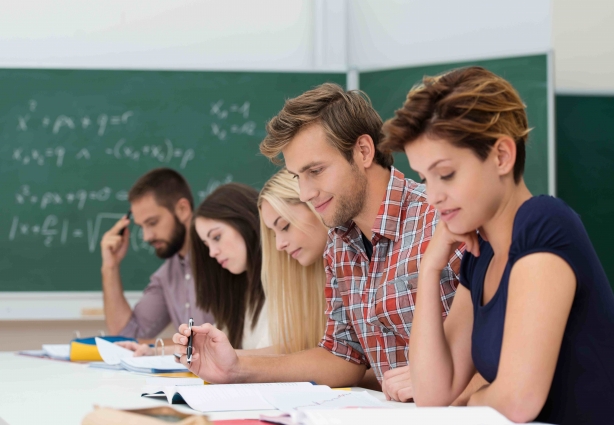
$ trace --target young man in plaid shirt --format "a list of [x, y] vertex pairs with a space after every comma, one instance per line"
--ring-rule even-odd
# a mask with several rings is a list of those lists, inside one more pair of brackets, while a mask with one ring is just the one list
[[[294, 354], [275, 357], [237, 356], [224, 334], [209, 324], [194, 328], [194, 359], [188, 368], [205, 380], [216, 383], [241, 382], [311, 381], [332, 386], [354, 386], [361, 380], [370, 366], [389, 399], [404, 401], [412, 397], [411, 383], [407, 371], [408, 346], [415, 302], [419, 264], [433, 233], [437, 219], [435, 211], [426, 201], [424, 186], [404, 177], [394, 166], [391, 154], [379, 151], [381, 119], [364, 94], [357, 91], [346, 92], [335, 84], [325, 84], [287, 101], [280, 113], [269, 122], [266, 137], [259, 147], [262, 153], [273, 160], [282, 154], [287, 168], [298, 179], [302, 201], [311, 203], [331, 230], [323, 261], [328, 280], [326, 291], [328, 323], [320, 347]], [[440, 287], [442, 320], [447, 316], [457, 286], [461, 252], [455, 250], [447, 268], [441, 274]], [[186, 354], [187, 328], [183, 325], [174, 337], [177, 353]], [[186, 364], [186, 356], [181, 356], [181, 362]]]

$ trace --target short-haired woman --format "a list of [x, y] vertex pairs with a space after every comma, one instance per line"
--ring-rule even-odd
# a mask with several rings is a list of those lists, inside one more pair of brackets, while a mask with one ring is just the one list
[[[529, 131], [525, 107], [518, 94], [507, 81], [482, 68], [471, 67], [455, 70], [437, 77], [428, 77], [408, 94], [406, 102], [384, 126], [386, 148], [405, 151], [411, 167], [424, 179], [429, 203], [438, 209], [441, 219], [420, 265], [419, 288], [409, 350], [411, 379], [416, 403], [420, 405], [448, 405], [461, 393], [476, 370], [489, 382], [470, 397], [468, 405], [492, 406], [514, 422], [536, 421], [560, 424], [593, 424], [612, 423], [614, 416], [614, 296], [605, 273], [579, 216], [561, 200], [550, 196], [532, 196], [523, 179], [526, 144]], [[441, 321], [439, 275], [449, 260], [451, 251], [463, 242], [467, 248], [461, 267], [460, 285], [446, 322]]]

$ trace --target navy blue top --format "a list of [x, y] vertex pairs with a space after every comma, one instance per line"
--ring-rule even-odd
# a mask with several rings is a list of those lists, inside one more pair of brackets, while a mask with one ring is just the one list
[[528, 200], [518, 210], [514, 221], [508, 261], [499, 286], [493, 297], [486, 305], [482, 306], [482, 295], [486, 271], [494, 254], [490, 244], [480, 238], [480, 257], [475, 257], [469, 253], [465, 254], [461, 264], [460, 283], [470, 290], [473, 304], [474, 320], [472, 339], [472, 357], [476, 368], [489, 383], [496, 378], [500, 358], [508, 292], [509, 276], [516, 261], [529, 254], [543, 252], [555, 254], [567, 262], [576, 276], [577, 288], [565, 331], [551, 387], [545, 404], [535, 421], [559, 424], [614, 424], [614, 295], [604, 271], [579, 216], [564, 201], [548, 196], [538, 196]]

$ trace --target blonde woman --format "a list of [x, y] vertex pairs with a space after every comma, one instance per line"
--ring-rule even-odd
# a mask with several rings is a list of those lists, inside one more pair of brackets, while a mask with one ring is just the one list
[[322, 257], [327, 240], [327, 229], [311, 205], [300, 201], [298, 183], [289, 172], [283, 169], [273, 176], [263, 187], [258, 200], [262, 245], [262, 282], [267, 299], [270, 335], [272, 343], [271, 351], [278, 354], [295, 352], [316, 347], [323, 335], [326, 321], [324, 291], [326, 280]]
[[[280, 354], [287, 354], [317, 347], [324, 334], [327, 317], [324, 313], [326, 309], [325, 291], [326, 279], [323, 256], [328, 237], [328, 230], [311, 204], [302, 202], [299, 197], [299, 182], [285, 169], [281, 169], [264, 186], [260, 193], [258, 204], [260, 219], [262, 247], [262, 284], [266, 295], [269, 321], [269, 330], [272, 346], [259, 350], [242, 351], [242, 355], [271, 353]], [[372, 370], [368, 369], [359, 385], [364, 388], [382, 390]]]

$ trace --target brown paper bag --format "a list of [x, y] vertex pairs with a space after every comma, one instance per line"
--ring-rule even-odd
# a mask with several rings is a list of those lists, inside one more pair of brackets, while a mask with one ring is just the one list
[[121, 410], [94, 406], [94, 411], [85, 416], [81, 425], [168, 425], [170, 422], [178, 425], [212, 425], [206, 416], [184, 414], [176, 410], [166, 406], [128, 410]]

